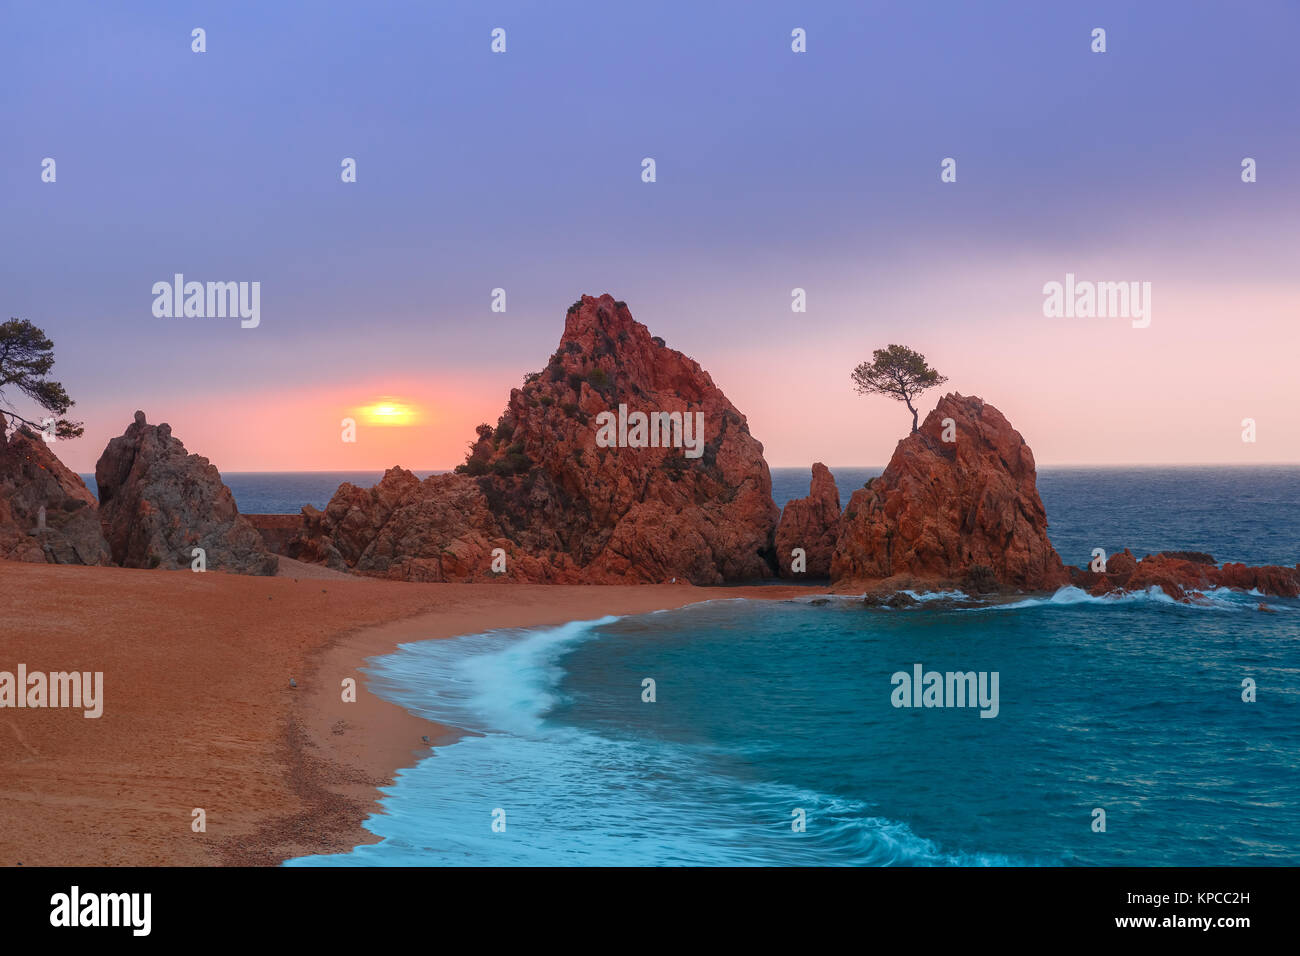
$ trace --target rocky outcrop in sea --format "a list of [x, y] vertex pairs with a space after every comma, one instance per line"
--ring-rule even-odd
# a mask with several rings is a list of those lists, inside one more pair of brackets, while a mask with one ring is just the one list
[[1022, 437], [996, 408], [977, 397], [952, 393], [943, 397], [918, 430], [900, 441], [884, 473], [853, 493], [847, 505], [830, 570], [835, 583], [896, 580], [900, 586], [949, 584], [981, 591], [997, 589], [1046, 590], [1068, 583], [1068, 575], [1047, 534], [1047, 517], [1036, 487], [1036, 469], [1032, 452]]

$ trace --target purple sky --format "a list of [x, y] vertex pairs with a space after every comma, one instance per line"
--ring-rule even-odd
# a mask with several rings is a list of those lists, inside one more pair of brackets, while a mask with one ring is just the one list
[[[1041, 3], [373, 4], [337, 9], [318, 4], [48, 2], [6, 6], [0, 36], [0, 290], [0, 316], [32, 319], [56, 340], [56, 375], [74, 396], [88, 435], [57, 450], [82, 472], [139, 407], [225, 470], [452, 467], [478, 421], [496, 421], [510, 387], [545, 364], [577, 295], [610, 291], [656, 334], [699, 360], [740, 409], [774, 465], [883, 463], [910, 422], [902, 407], [853, 395], [847, 374], [874, 349], [898, 341], [923, 351], [957, 389], [997, 404], [1026, 437], [1041, 463], [1269, 462], [1300, 461], [1295, 325], [1300, 294], [1300, 96], [1293, 51], [1300, 11], [1294, 2], [1054, 5]], [[1070, 272], [1088, 280], [1152, 282], [1152, 326], [1136, 330], [1125, 318], [1044, 318], [1042, 286]], [[196, 280], [261, 282], [261, 325], [248, 330], [232, 319], [154, 317], [151, 287], [178, 272]], [[364, 428], [356, 445], [339, 441], [339, 420], [389, 395], [415, 407], [420, 420], [404, 428]], [[942, 158], [957, 158], [958, 182], [939, 182]], [[358, 182], [340, 182], [342, 158], [358, 160]], [[808, 313], [791, 313], [792, 288], [807, 289]], [[1258, 160], [1258, 183], [1241, 182], [1242, 158]], [[492, 28], [507, 30], [507, 53], [490, 52]], [[790, 51], [792, 28], [807, 30], [807, 53]], [[1107, 29], [1107, 52], [1090, 51], [1092, 28]], [[489, 311], [495, 287], [507, 289], [507, 313]], [[207, 53], [191, 52], [192, 28], [207, 30]], [[658, 182], [640, 181], [645, 156], [656, 158]], [[57, 182], [41, 182], [43, 158], [57, 160]], [[1257, 420], [1258, 442], [1240, 440], [1244, 418]]]

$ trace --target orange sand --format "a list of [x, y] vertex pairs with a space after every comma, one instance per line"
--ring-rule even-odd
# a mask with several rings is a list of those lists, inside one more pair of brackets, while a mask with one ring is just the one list
[[[429, 751], [421, 736], [437, 742], [440, 728], [370, 694], [358, 669], [369, 656], [390, 652], [398, 642], [460, 635], [503, 627], [538, 626], [674, 607], [713, 598], [809, 595], [808, 588], [772, 587], [710, 589], [679, 585], [594, 587], [494, 584], [411, 584], [335, 576], [287, 560], [280, 578], [0, 563], [0, 671], [103, 671], [104, 716], [87, 720], [81, 710], [0, 708], [0, 865], [180, 865], [275, 864], [291, 856], [344, 850], [375, 838], [360, 826], [394, 772]], [[357, 679], [357, 702], [341, 701], [341, 680]], [[191, 831], [193, 809], [206, 810], [206, 833]]]

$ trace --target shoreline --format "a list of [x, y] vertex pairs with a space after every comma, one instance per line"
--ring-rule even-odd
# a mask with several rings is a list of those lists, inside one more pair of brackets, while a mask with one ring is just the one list
[[[0, 562], [0, 673], [102, 672], [102, 716], [88, 718], [78, 708], [0, 707], [0, 866], [279, 865], [289, 858], [345, 852], [380, 839], [363, 827], [396, 775], [460, 734], [371, 693], [362, 669], [370, 658], [393, 653], [403, 643], [641, 614], [701, 603], [740, 600], [857, 600], [862, 591], [802, 584], [696, 587], [687, 584], [657, 585], [425, 584], [362, 578], [288, 562], [281, 577]], [[341, 681], [356, 679], [356, 702], [342, 701]], [[194, 811], [203, 810], [205, 827], [195, 830]], [[1053, 591], [1015, 596], [1048, 598]]]
[[[743, 598], [779, 599], [824, 593], [824, 588], [778, 584], [708, 588], [686, 585], [614, 585], [422, 584], [320, 574], [290, 565], [280, 577], [0, 562], [0, 670], [103, 672], [103, 715], [91, 720], [75, 709], [0, 708], [0, 866], [277, 865], [290, 857], [346, 851], [377, 838], [361, 826], [398, 769], [412, 765], [450, 732], [368, 692], [361, 670], [367, 658], [393, 652], [400, 643], [675, 608], [705, 600]], [[357, 679], [356, 703], [341, 701], [342, 678]]]
[[[412, 765], [462, 736], [463, 731], [416, 716], [398, 704], [371, 693], [360, 670], [371, 658], [395, 652], [402, 643], [473, 636], [503, 629], [535, 630], [606, 616], [631, 616], [726, 599], [781, 600], [826, 591], [801, 585], [774, 585], [710, 587], [681, 585], [515, 585], [530, 590], [527, 603], [433, 612], [347, 635], [318, 651], [313, 683], [296, 710], [299, 721], [295, 729], [308, 749], [296, 749], [295, 771], [315, 792], [325, 791], [349, 803], [326, 838], [331, 849], [291, 854], [275, 861], [278, 865], [293, 857], [342, 852], [381, 840], [362, 825], [373, 813], [382, 812], [380, 788], [391, 785], [397, 772]], [[359, 678], [356, 704], [342, 703], [334, 677], [345, 674]], [[590, 591], [607, 599], [586, 615], [573, 616], [573, 597], [587, 598]], [[451, 585], [455, 587], [485, 588], [493, 585]], [[474, 625], [465, 618], [473, 613]]]

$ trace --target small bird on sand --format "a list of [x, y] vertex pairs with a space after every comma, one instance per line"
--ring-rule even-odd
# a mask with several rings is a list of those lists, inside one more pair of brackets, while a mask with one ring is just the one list
[[293, 689], [297, 687], [296, 680], [292, 678], [290, 680], [290, 685]]
[[429, 737], [426, 735], [422, 735], [422, 741], [426, 743], [426, 744], [429, 743]]

